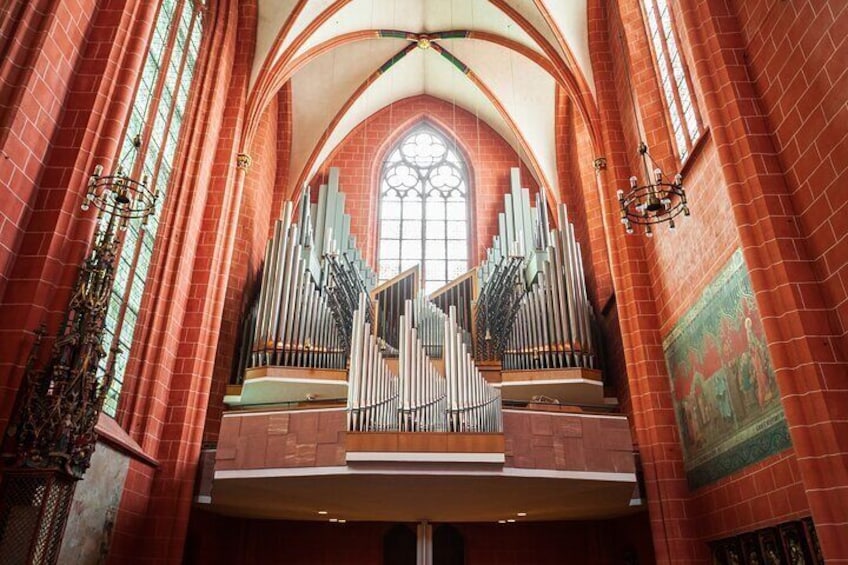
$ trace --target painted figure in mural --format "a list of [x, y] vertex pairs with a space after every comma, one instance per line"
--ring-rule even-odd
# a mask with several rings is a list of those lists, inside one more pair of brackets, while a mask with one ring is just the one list
[[714, 387], [714, 391], [720, 413], [723, 419], [727, 422], [733, 422], [733, 414], [727, 382], [726, 374], [722, 371], [714, 375], [712, 379]]
[[753, 322], [750, 317], [746, 317], [745, 322], [746, 336], [748, 341], [751, 358], [752, 371], [755, 378], [757, 389], [757, 399], [760, 406], [765, 406], [772, 397], [769, 369], [770, 364], [767, 355], [766, 346], [753, 330]]

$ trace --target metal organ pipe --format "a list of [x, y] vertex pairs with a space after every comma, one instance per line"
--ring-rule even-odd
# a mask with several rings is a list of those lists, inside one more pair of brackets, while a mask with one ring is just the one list
[[565, 206], [561, 206], [559, 212], [560, 228], [549, 232], [550, 245], [546, 251], [547, 257], [541, 264], [535, 278], [521, 300], [506, 352], [503, 357], [503, 369], [542, 369], [572, 367], [595, 367], [591, 328], [591, 310], [586, 289], [580, 247], [575, 238], [573, 225], [568, 222]]
[[347, 406], [349, 431], [382, 431], [397, 429], [398, 399], [398, 377], [391, 372], [383, 356], [376, 338], [371, 331], [371, 325], [367, 320], [366, 312], [371, 308], [366, 294], [362, 293], [359, 298], [358, 307], [353, 316], [353, 322], [350, 361], [348, 376], [349, 385]]

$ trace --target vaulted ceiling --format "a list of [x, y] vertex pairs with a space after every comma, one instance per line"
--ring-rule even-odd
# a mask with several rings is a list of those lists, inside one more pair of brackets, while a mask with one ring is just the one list
[[310, 177], [340, 142], [362, 121], [395, 101], [424, 93], [454, 104], [479, 117], [505, 138], [530, 166], [539, 183], [548, 188], [557, 186], [554, 118], [557, 86], [562, 86], [585, 118], [591, 122], [594, 111], [591, 67], [589, 63], [586, 0], [259, 0], [257, 42], [252, 70], [248, 112], [249, 128], [255, 126], [265, 106], [287, 80], [292, 82], [292, 133], [290, 191]]

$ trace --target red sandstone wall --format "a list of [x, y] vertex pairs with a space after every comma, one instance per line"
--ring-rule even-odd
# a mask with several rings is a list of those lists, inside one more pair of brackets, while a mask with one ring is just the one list
[[223, 418], [220, 431], [220, 440], [217, 446], [215, 470], [328, 466], [345, 465], [345, 451], [344, 438], [346, 426], [346, 412], [341, 409], [330, 411], [287, 412], [275, 414], [243, 415]]
[[815, 306], [831, 309], [845, 348], [848, 335], [848, 204], [845, 187], [848, 180], [848, 106], [845, 99], [848, 88], [848, 39], [848, 4], [842, 1], [775, 3], [762, 0], [733, 0], [730, 4], [738, 19], [746, 54], [747, 70], [759, 96], [755, 103], [767, 119], [777, 154], [791, 192], [791, 203], [806, 241], [805, 255], [813, 261], [815, 275], [824, 290], [826, 304]]
[[[680, 527], [659, 534], [672, 541], [668, 549], [670, 556], [692, 555], [686, 548], [696, 547], [686, 536], [706, 540], [787, 520], [811, 512], [792, 449], [787, 450], [692, 493], [678, 480], [681, 463], [676, 425], [664, 410], [670, 407], [666, 369], [661, 348], [661, 339], [698, 297], [740, 242], [738, 217], [730, 203], [729, 187], [725, 181], [717, 147], [710, 135], [682, 168], [693, 215], [680, 221], [676, 235], [659, 230], [653, 239], [626, 243], [630, 259], [620, 265], [636, 301], [624, 304], [628, 311], [640, 313], [638, 319], [623, 320], [628, 358], [644, 365], [634, 374], [651, 375], [629, 382], [641, 427], [648, 423], [653, 430], [651, 437], [637, 430], [646, 461], [649, 498], [655, 521], [660, 510], [658, 497], [663, 496], [663, 521], [679, 521]], [[609, 192], [617, 186], [626, 186], [627, 169], [640, 172], [640, 164], [630, 149], [639, 138], [628, 93], [631, 84], [636, 91], [647, 142], [653, 156], [667, 172], [680, 168], [671, 151], [660, 94], [657, 89], [638, 5], [635, 1], [603, 3], [604, 9], [595, 8], [600, 28], [606, 27], [609, 40], [605, 49], [596, 35], [595, 70], [603, 112], [610, 119], [618, 118], [623, 134], [619, 141], [616, 134], [611, 136], [611, 156], [618, 165], [623, 155], [627, 164], [625, 171], [613, 166]], [[776, 63], [784, 60], [765, 48], [762, 57]], [[633, 66], [629, 82], [622, 63], [629, 58]], [[784, 23], [792, 21], [800, 33], [808, 27], [786, 16]], [[661, 452], [645, 443], [647, 437], [663, 446]], [[623, 20], [625, 24], [625, 50], [619, 37]], [[604, 112], [603, 105], [613, 101], [616, 112]], [[795, 95], [782, 98], [794, 105], [799, 98]], [[699, 82], [695, 76], [696, 94], [701, 96]], [[687, 531], [686, 520], [695, 526]], [[642, 273], [641, 259], [648, 268]]]
[[517, 468], [629, 473], [634, 472], [632, 441], [627, 420], [623, 418], [594, 417], [560, 413], [538, 413], [505, 411], [503, 415], [506, 466]]
[[377, 242], [377, 231], [369, 227], [377, 225], [377, 201], [376, 196], [380, 172], [379, 165], [385, 154], [402, 135], [422, 118], [427, 117], [456, 139], [465, 152], [471, 173], [471, 199], [473, 206], [471, 231], [472, 247], [477, 249], [478, 257], [483, 257], [497, 231], [497, 214], [503, 210], [503, 195], [510, 190], [510, 168], [520, 166], [523, 186], [531, 189], [531, 202], [535, 197], [538, 186], [526, 166], [502, 137], [472, 114], [447, 102], [423, 94], [397, 102], [378, 112], [355, 128], [333, 152], [310, 183], [314, 191], [323, 180], [329, 167], [340, 167], [340, 188], [346, 195], [346, 210], [352, 216], [351, 229], [364, 256], [373, 265]]
[[269, 225], [273, 225], [272, 211], [279, 164], [278, 149], [280, 142], [278, 138], [279, 118], [277, 99], [274, 99], [262, 116], [250, 152], [251, 164], [246, 172], [230, 275], [228, 281], [220, 334], [217, 348], [212, 388], [204, 433], [204, 441], [209, 442], [216, 440], [223, 410], [223, 399], [227, 384], [231, 382], [244, 313], [251, 302], [258, 274], [263, 263]]

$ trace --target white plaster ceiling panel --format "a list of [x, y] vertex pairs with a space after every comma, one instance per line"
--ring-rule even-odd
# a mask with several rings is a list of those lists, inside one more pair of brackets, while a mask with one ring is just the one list
[[540, 0], [559, 29], [560, 34], [566, 42], [576, 62], [594, 94], [594, 83], [588, 43], [588, 17], [586, 0]]
[[484, 31], [504, 36], [540, 53], [544, 52], [522, 28], [486, 0], [353, 0], [325, 22], [298, 51], [299, 55], [311, 48], [337, 36], [356, 31], [375, 29], [391, 29], [416, 33], [429, 33], [453, 30], [469, 30]]
[[[330, 134], [305, 178], [310, 179], [329, 156], [351, 131], [371, 115], [402, 99], [424, 93], [451, 103], [473, 114], [491, 127], [513, 147], [519, 155], [523, 154], [516, 137], [498, 110], [485, 95], [452, 64], [433, 50], [422, 51], [417, 48], [396, 64], [386, 73], [378, 78], [354, 103]], [[473, 146], [474, 139], [464, 139], [465, 143]], [[293, 182], [300, 175], [294, 175]]]
[[[422, 51], [416, 49], [399, 61], [387, 72], [377, 78], [370, 86], [350, 107], [330, 134], [305, 178], [310, 180], [317, 169], [328, 157], [332, 151], [354, 128], [371, 115], [395, 101], [419, 94], [423, 91], [423, 72]], [[296, 183], [304, 166], [308, 156], [296, 163], [293, 154], [292, 171], [298, 173], [290, 176], [292, 183]], [[316, 138], [308, 149], [311, 154]]]
[[297, 0], [263, 0], [258, 3], [258, 15], [256, 44], [251, 75], [251, 84], [255, 81], [256, 76], [270, 50], [279, 31], [283, 26], [297, 3]]
[[442, 42], [446, 48], [464, 63], [469, 66], [500, 102], [522, 135], [545, 177], [543, 181], [556, 191], [557, 183], [556, 152], [554, 119], [556, 82], [545, 70], [523, 56], [499, 46], [480, 41], [450, 40]]
[[430, 32], [463, 29], [488, 32], [504, 36], [541, 53], [541, 49], [529, 35], [515, 22], [487, 0], [423, 0], [425, 27], [424, 32]]
[[[534, 0], [504, 0], [504, 2], [522, 15], [545, 39], [556, 51], [563, 61], [567, 60], [559, 42], [544, 17], [535, 4]], [[572, 0], [560, 0], [564, 3], [570, 3]]]
[[[487, 124], [507, 142], [519, 156], [524, 157], [524, 152], [516, 136], [499, 111], [484, 93], [453, 65], [443, 57], [431, 51], [425, 59], [425, 93], [452, 103], [474, 115], [481, 121]], [[472, 138], [464, 140], [467, 145], [474, 147], [476, 140]]]
[[418, 5], [419, 0], [407, 0], [400, 3], [394, 0], [353, 0], [337, 12], [316, 30], [298, 51], [298, 55], [317, 45], [335, 37], [355, 31], [388, 29], [417, 32], [423, 27], [422, 11]]
[[336, 114], [359, 86], [381, 65], [407, 44], [406, 40], [390, 39], [364, 41], [350, 44], [343, 51], [334, 50], [324, 54], [311, 61], [292, 78], [292, 112], [293, 116], [291, 160], [292, 171], [300, 172], [317, 142]]
[[[326, 9], [334, 3], [334, 0], [306, 0], [305, 4], [299, 15], [281, 43], [279, 51], [271, 54], [272, 61], [278, 59], [299, 35]], [[260, 0], [260, 2], [266, 2], [274, 0]]]

